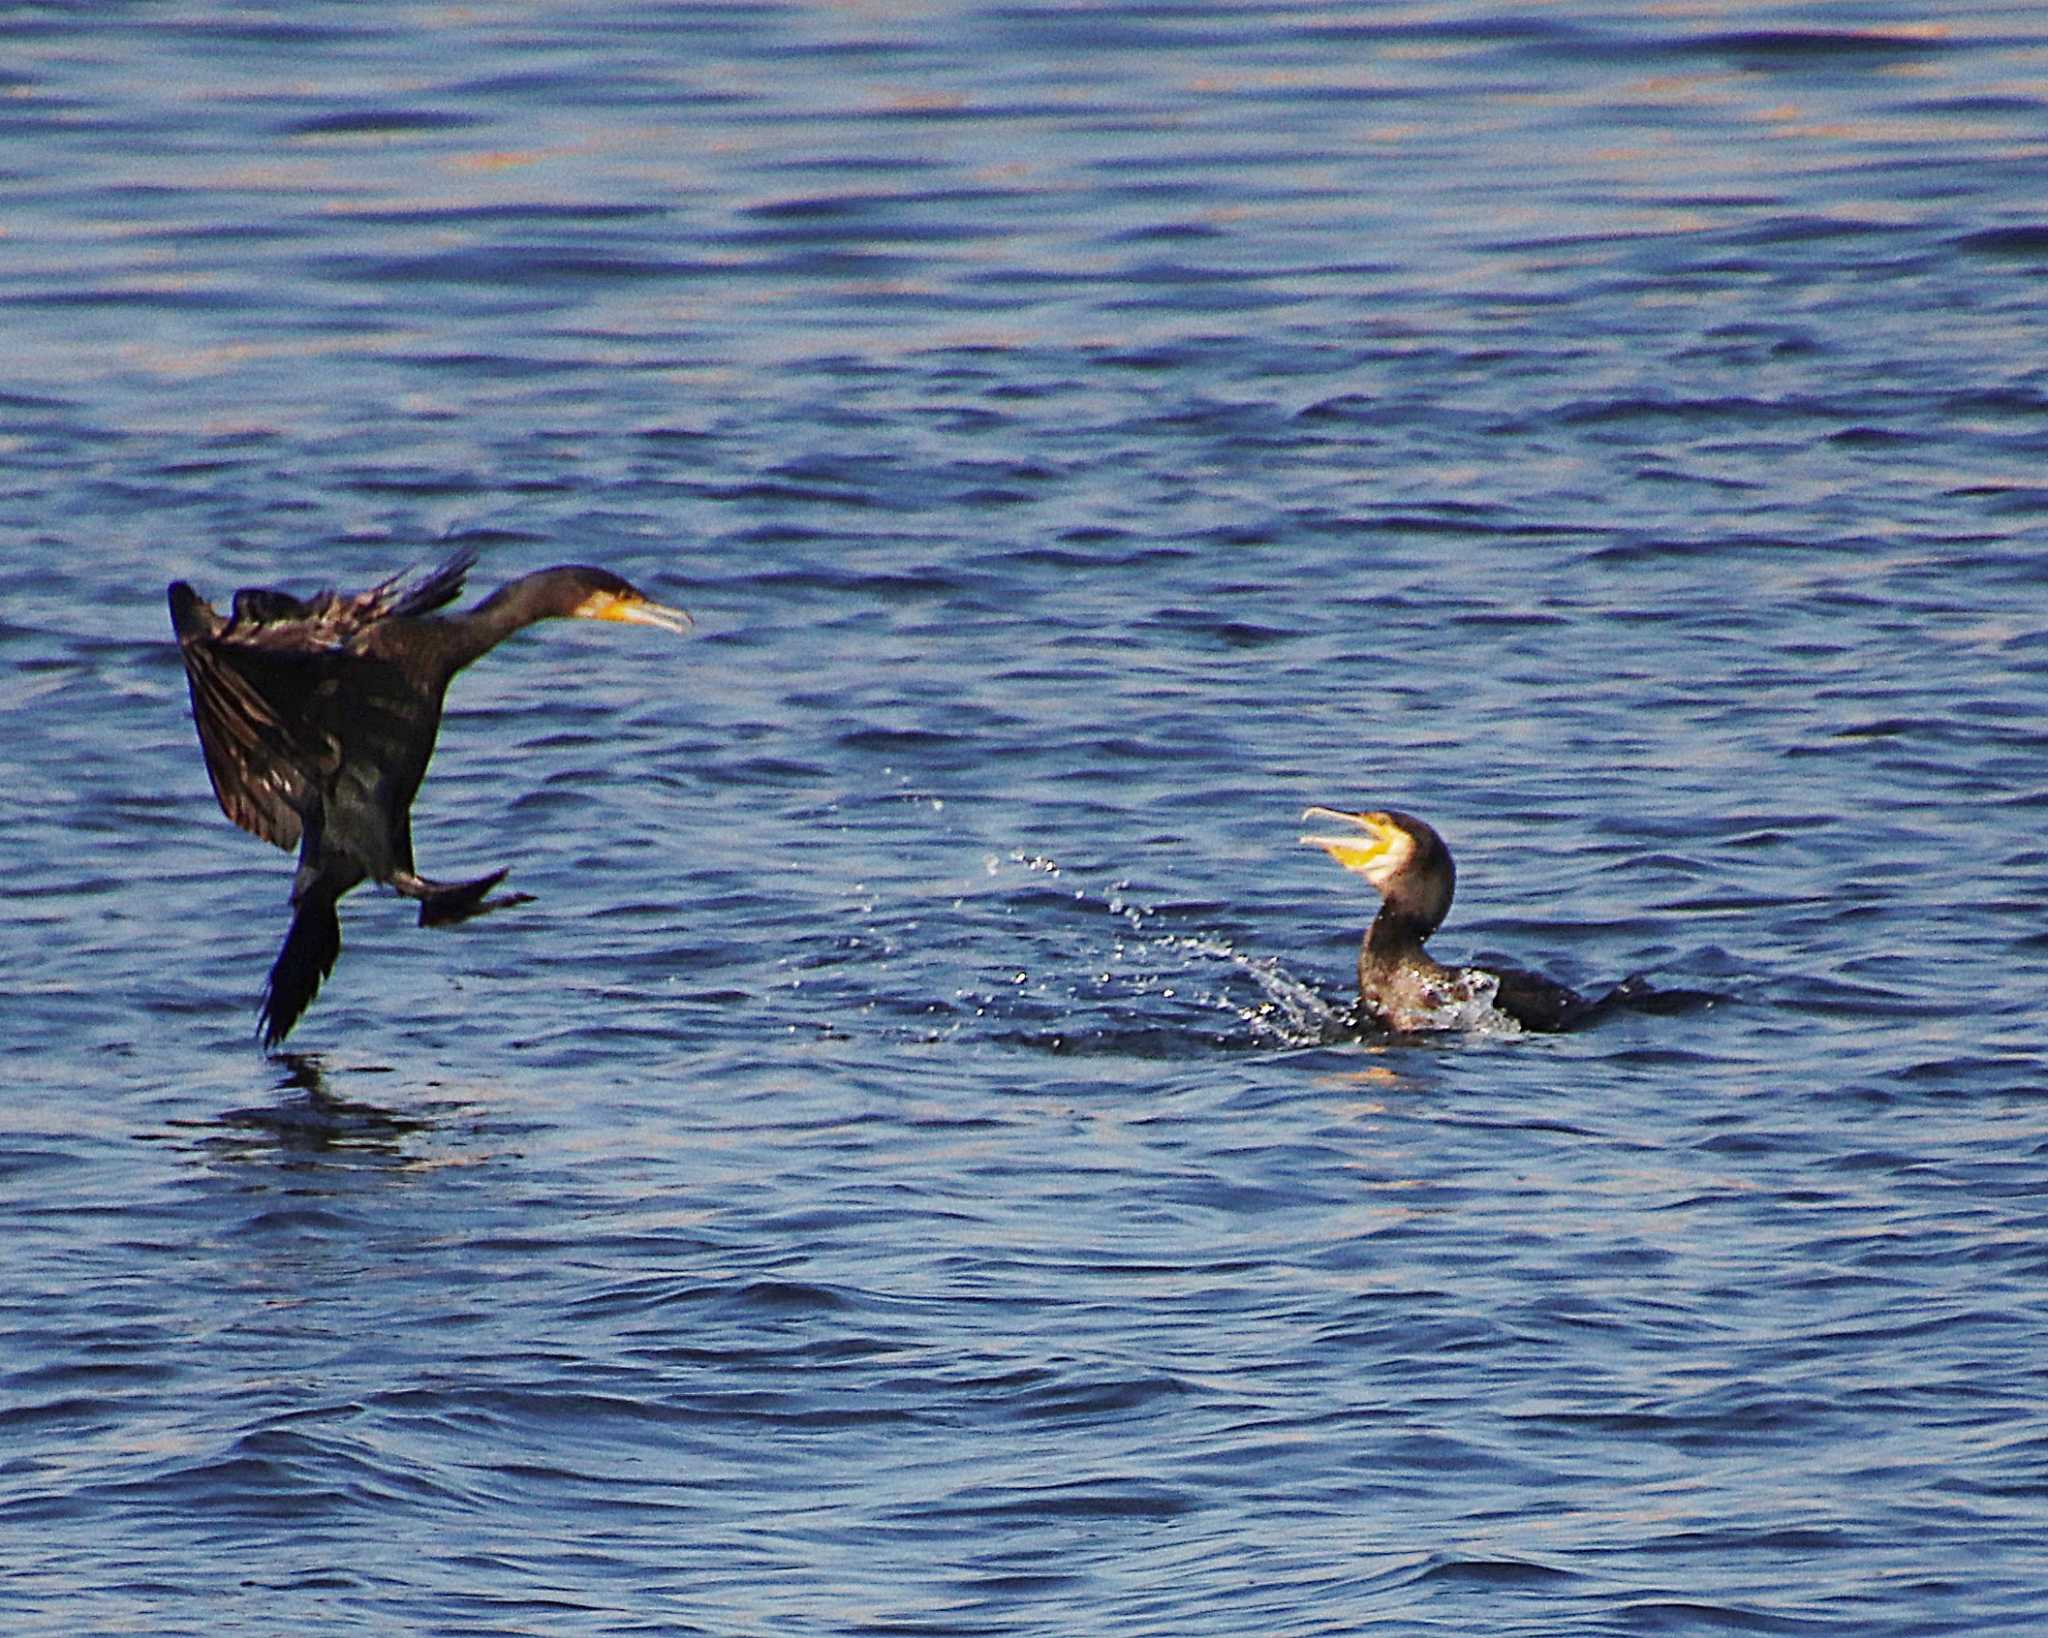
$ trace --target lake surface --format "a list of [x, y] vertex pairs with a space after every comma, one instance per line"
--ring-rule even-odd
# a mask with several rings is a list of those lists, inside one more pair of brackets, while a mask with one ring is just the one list
[[[11, 1633], [1137, 1634], [1978, 1633], [2048, 1625], [2048, 191], [2048, 20], [2037, 5], [1675, 5], [531, 7], [15, 7], [0, 52], [0, 861], [0, 1233], [0, 1625]], [[226, 822], [205, 783], [163, 586], [356, 586], [468, 546], [480, 589], [553, 561], [601, 562], [698, 617], [694, 636], [554, 625], [519, 637], [460, 679], [414, 826], [424, 871], [455, 880], [506, 864], [534, 904], [445, 931], [370, 890], [345, 904], [343, 960], [279, 1060], [255, 1048], [255, 1001], [286, 922], [291, 862]], [[1421, 812], [1457, 851], [1460, 897], [1433, 949], [1724, 998], [1558, 1037], [1359, 1040], [1338, 1028], [1371, 892], [1296, 837], [1310, 803]]]

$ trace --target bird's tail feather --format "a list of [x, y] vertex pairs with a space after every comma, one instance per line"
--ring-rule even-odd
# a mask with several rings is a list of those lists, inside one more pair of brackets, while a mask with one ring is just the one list
[[340, 927], [337, 908], [339, 894], [331, 884], [315, 879], [299, 898], [291, 927], [270, 972], [259, 1020], [266, 1049], [276, 1049], [314, 998], [323, 980], [332, 970], [340, 950]]

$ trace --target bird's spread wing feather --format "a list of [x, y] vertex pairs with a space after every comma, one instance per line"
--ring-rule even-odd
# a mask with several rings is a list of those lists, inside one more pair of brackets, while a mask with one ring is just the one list
[[228, 624], [188, 586], [180, 583], [170, 589], [172, 617], [186, 671], [194, 718], [209, 776], [223, 812], [236, 824], [286, 851], [297, 846], [301, 831], [300, 813], [311, 790], [301, 759], [273, 704], [236, 659], [233, 647], [222, 639]]
[[366, 651], [359, 640], [385, 619], [415, 616], [443, 606], [457, 596], [475, 555], [465, 550], [408, 587], [401, 574], [355, 596], [326, 592], [304, 600], [260, 587], [237, 594], [234, 617], [226, 620], [183, 582], [170, 589], [171, 612], [188, 676], [194, 716], [211, 782], [224, 813], [237, 825], [287, 851], [299, 845], [304, 815], [323, 783], [345, 764], [393, 773], [408, 802], [425, 765], [416, 755], [419, 694], [401, 668]]
[[[415, 617], [443, 607], [459, 595], [469, 570], [475, 566], [477, 553], [465, 547], [428, 574], [396, 594], [383, 617]], [[404, 578], [400, 575], [381, 584], [377, 592], [388, 592]]]

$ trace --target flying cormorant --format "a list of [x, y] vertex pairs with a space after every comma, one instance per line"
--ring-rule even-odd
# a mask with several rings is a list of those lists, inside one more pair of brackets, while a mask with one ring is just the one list
[[687, 630], [690, 617], [652, 601], [614, 573], [587, 566], [554, 566], [514, 580], [465, 613], [436, 614], [457, 596], [476, 556], [466, 550], [408, 585], [402, 572], [356, 595], [325, 591], [303, 599], [269, 588], [241, 589], [225, 619], [182, 580], [168, 587], [170, 611], [188, 677], [193, 713], [212, 785], [227, 818], [284, 850], [299, 849], [291, 928], [270, 972], [260, 1017], [264, 1045], [276, 1048], [306, 1008], [340, 953], [338, 898], [368, 878], [420, 903], [420, 925], [452, 924], [531, 896], [487, 897], [508, 871], [451, 885], [415, 873], [408, 814], [434, 749], [446, 689], [454, 675], [522, 627], [547, 618], [588, 618]]

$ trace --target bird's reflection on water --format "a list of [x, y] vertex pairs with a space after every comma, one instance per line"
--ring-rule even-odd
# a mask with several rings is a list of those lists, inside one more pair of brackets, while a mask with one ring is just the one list
[[[216, 1130], [205, 1141], [210, 1148], [239, 1148], [256, 1144], [287, 1152], [314, 1154], [339, 1150], [396, 1152], [407, 1138], [434, 1127], [433, 1119], [339, 1094], [330, 1087], [328, 1072], [319, 1053], [285, 1053], [268, 1060], [279, 1073], [274, 1086], [278, 1096], [269, 1102], [225, 1109], [208, 1124]], [[350, 1077], [382, 1072], [370, 1068], [349, 1070]]]

